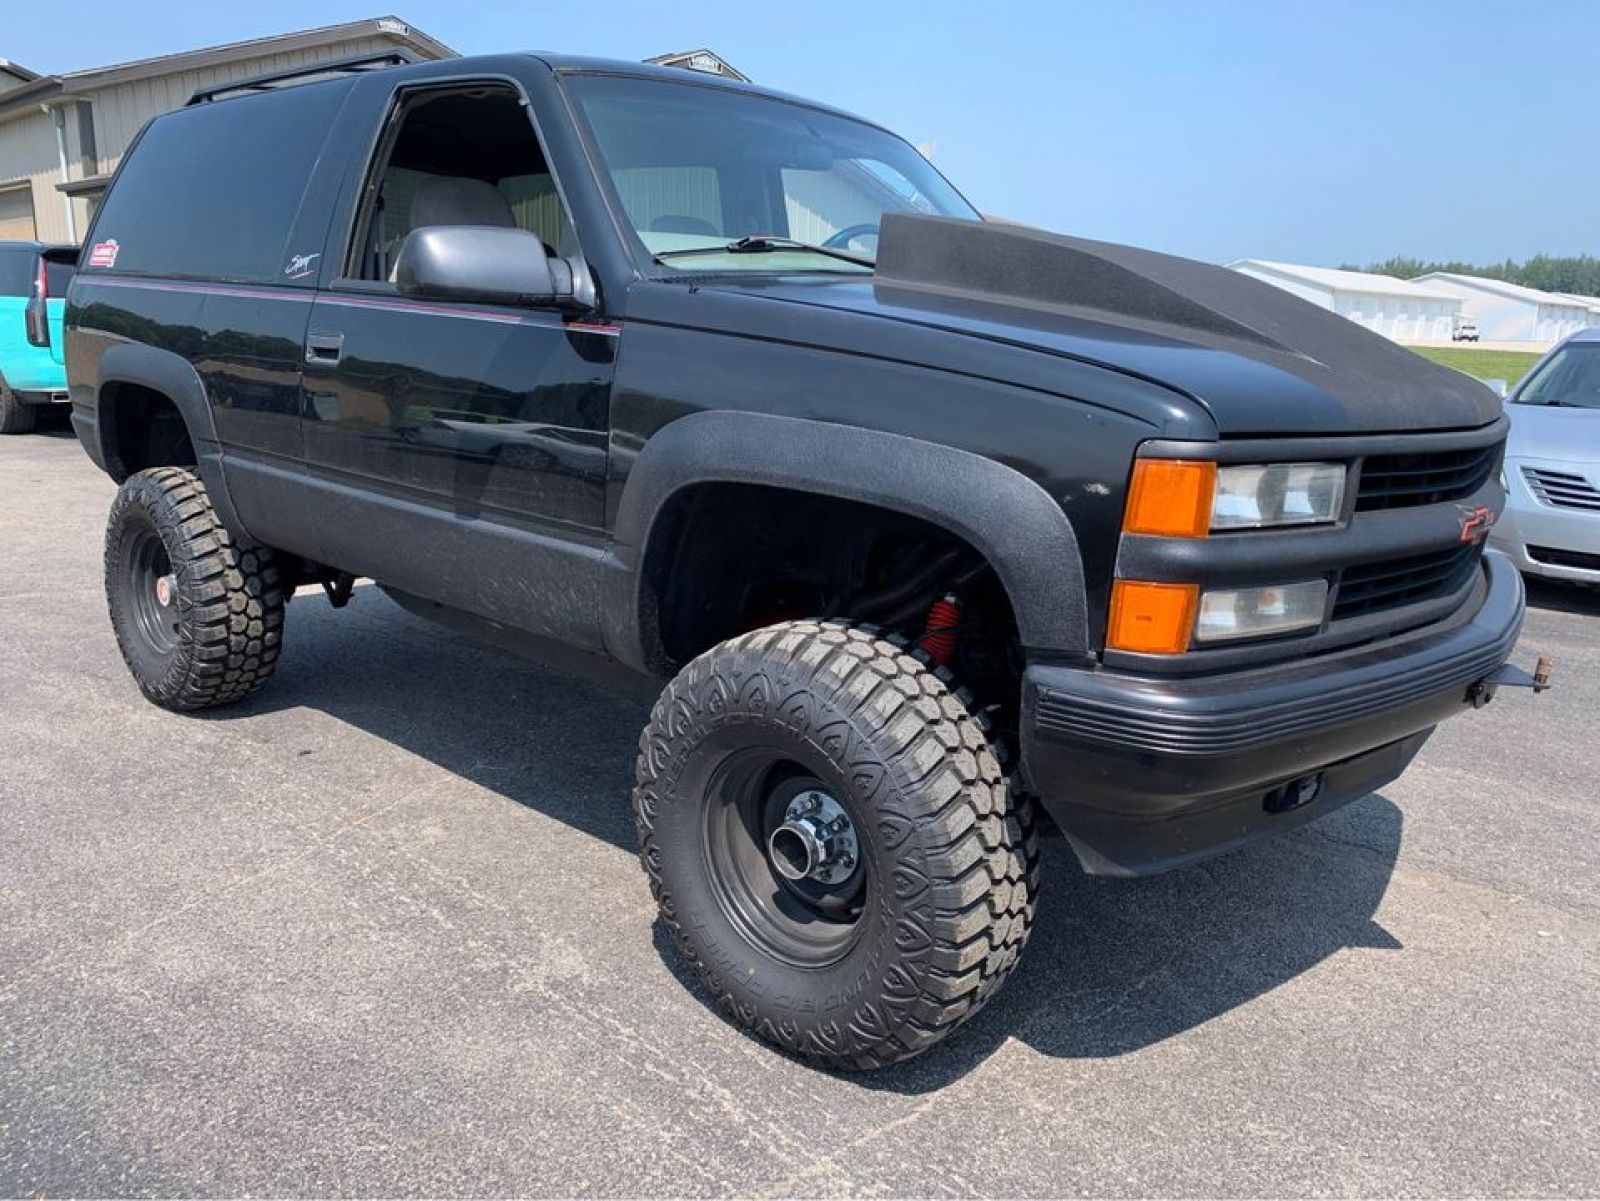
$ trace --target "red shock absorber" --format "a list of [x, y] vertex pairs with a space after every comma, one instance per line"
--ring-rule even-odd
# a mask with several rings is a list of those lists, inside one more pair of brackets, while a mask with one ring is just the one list
[[931, 606], [926, 620], [924, 632], [918, 642], [935, 666], [943, 667], [948, 665], [956, 650], [961, 614], [960, 600], [953, 594], [946, 594]]

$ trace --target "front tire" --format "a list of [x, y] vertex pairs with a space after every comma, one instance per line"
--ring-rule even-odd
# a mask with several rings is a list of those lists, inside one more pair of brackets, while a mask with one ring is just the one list
[[105, 554], [105, 582], [112, 625], [124, 660], [148, 700], [174, 711], [191, 711], [237, 702], [257, 691], [271, 676], [281, 651], [285, 598], [272, 549], [240, 542], [221, 523], [198, 476], [175, 466], [140, 471], [121, 485], [109, 517]]
[[21, 434], [31, 432], [37, 427], [38, 406], [24, 404], [19, 396], [10, 389], [4, 382], [0, 380], [0, 434]]
[[801, 620], [768, 627], [725, 642], [689, 664], [662, 694], [641, 740], [634, 804], [643, 862], [666, 929], [711, 994], [745, 1026], [790, 1052], [833, 1068], [868, 1069], [906, 1059], [936, 1044], [988, 1002], [1011, 971], [1032, 927], [1037, 887], [1037, 846], [1028, 799], [1010, 789], [982, 728], [961, 699], [921, 662], [868, 631]]

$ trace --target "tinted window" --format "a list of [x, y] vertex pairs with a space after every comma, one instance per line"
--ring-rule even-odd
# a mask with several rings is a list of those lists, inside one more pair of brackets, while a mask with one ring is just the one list
[[290, 88], [265, 96], [230, 99], [189, 108], [156, 119], [143, 134], [101, 208], [92, 236], [95, 242], [117, 241], [115, 271], [253, 281], [278, 280], [284, 265], [283, 253], [308, 177], [349, 86], [348, 82]]
[[46, 267], [46, 292], [48, 298], [56, 299], [65, 298], [68, 287], [75, 272], [75, 267], [70, 264], [47, 262]]
[[0, 295], [13, 296], [26, 296], [31, 293], [35, 252], [32, 247], [0, 246]]

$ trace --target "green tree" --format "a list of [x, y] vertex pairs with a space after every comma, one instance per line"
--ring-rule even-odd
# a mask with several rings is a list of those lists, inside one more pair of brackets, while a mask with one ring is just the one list
[[1521, 264], [1507, 257], [1502, 263], [1482, 265], [1456, 261], [1428, 261], [1414, 257], [1398, 256], [1361, 268], [1347, 265], [1345, 269], [1364, 270], [1403, 279], [1411, 279], [1433, 272], [1463, 274], [1498, 279], [1546, 291], [1592, 296], [1600, 296], [1600, 257], [1592, 255], [1562, 256], [1536, 254]]

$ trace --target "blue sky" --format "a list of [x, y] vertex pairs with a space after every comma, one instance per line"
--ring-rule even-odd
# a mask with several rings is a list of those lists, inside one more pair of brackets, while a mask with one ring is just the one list
[[[933, 161], [984, 210], [1054, 229], [1221, 261], [1247, 256], [1332, 264], [1404, 254], [1481, 261], [1548, 253], [1600, 253], [1600, 87], [1600, 0], [1320, 0], [1064, 0], [1058, 3], [793, 4], [614, 2], [606, 4], [395, 0], [395, 13], [464, 53], [541, 48], [632, 59], [707, 44], [762, 84], [827, 101], [872, 118], [933, 149]], [[70, 70], [372, 15], [377, 4], [295, 0], [250, 6], [201, 0], [132, 5], [123, 0], [73, 0], [70, 28], [61, 27], [48, 3], [13, 4], [0, 31], [0, 54], [40, 71]]]

